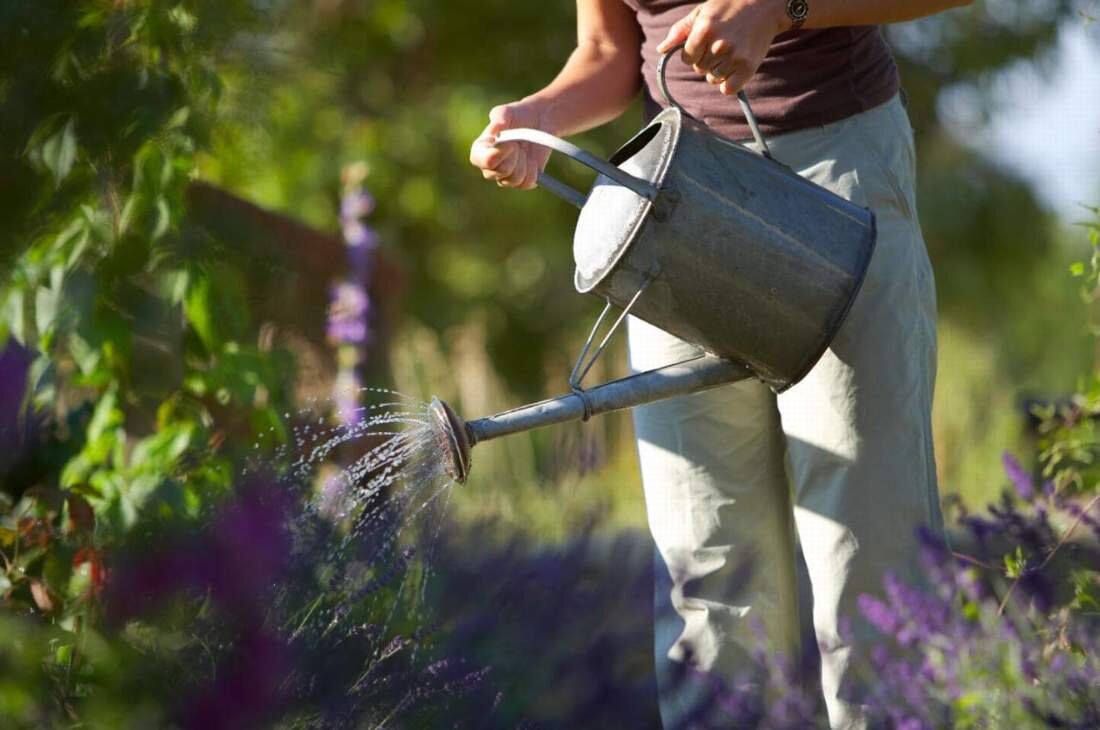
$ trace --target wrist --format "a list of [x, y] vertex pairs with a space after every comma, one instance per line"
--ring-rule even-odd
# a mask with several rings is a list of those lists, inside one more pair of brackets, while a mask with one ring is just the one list
[[545, 132], [560, 136], [562, 127], [559, 115], [555, 113], [558, 106], [555, 99], [538, 92], [518, 101], [517, 104], [522, 106], [532, 120], [531, 126]]
[[758, 8], [766, 17], [772, 32], [772, 37], [781, 33], [789, 29], [790, 25], [790, 20], [786, 11], [787, 0], [756, 0], [755, 4]]

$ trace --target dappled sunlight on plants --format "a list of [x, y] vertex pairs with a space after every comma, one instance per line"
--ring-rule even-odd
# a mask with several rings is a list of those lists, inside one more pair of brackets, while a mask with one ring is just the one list
[[[652, 553], [627, 413], [520, 435], [479, 448], [473, 478], [461, 488], [447, 480], [425, 402], [435, 394], [476, 415], [562, 391], [597, 301], [563, 293], [570, 283], [569, 209], [543, 193], [507, 195], [480, 181], [464, 160], [490, 106], [550, 76], [572, 45], [573, 8], [567, 4], [370, 3], [349, 0], [37, 2], [5, 2], [0, 11], [0, 727], [658, 728], [653, 643]], [[951, 518], [950, 545], [923, 538], [926, 585], [890, 581], [861, 607], [880, 637], [860, 672], [869, 714], [892, 728], [1100, 726], [1100, 436], [1100, 378], [1094, 360], [1100, 261], [1100, 211], [1086, 211], [1091, 257], [1072, 267], [1080, 292], [1064, 274], [1083, 236], [1059, 230], [1025, 184], [955, 140], [938, 115], [947, 80], [980, 100], [999, 70], [1042, 56], [1073, 3], [1053, 2], [1040, 13], [1001, 15], [990, 5], [892, 29], [918, 138], [922, 222], [937, 271], [942, 324], [936, 445]], [[741, 677], [681, 676], [698, 687], [697, 727], [824, 727], [812, 642], [803, 657], [779, 657], [761, 647]], [[630, 115], [583, 141], [599, 151], [637, 125]], [[613, 349], [591, 375], [601, 381], [627, 369], [622, 351]], [[487, 16], [511, 32], [483, 41]], [[563, 168], [563, 179], [581, 186], [584, 173]]]

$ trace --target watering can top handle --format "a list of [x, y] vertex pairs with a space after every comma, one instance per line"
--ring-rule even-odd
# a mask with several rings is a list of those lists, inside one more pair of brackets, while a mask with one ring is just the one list
[[[674, 100], [667, 85], [666, 72], [668, 62], [674, 54], [682, 50], [686, 44], [680, 43], [669, 50], [658, 60], [657, 67], [658, 84], [665, 101], [669, 106], [678, 109], [681, 113], [690, 116], [679, 103]], [[754, 139], [759, 146], [763, 155], [769, 159], [773, 159], [768, 146], [759, 128], [757, 120], [744, 90], [737, 91], [737, 97]]]
[[[632, 175], [565, 140], [543, 131], [529, 128], [517, 128], [503, 131], [497, 135], [497, 142], [511, 142], [524, 141], [540, 145], [559, 152], [609, 178], [646, 199], [653, 200], [657, 197], [658, 189], [647, 181]], [[580, 209], [587, 200], [583, 194], [544, 172], [540, 172], [537, 184]], [[682, 106], [673, 99], [666, 80], [666, 68], [671, 57], [686, 45], [681, 43], [666, 52], [659, 60], [657, 66], [658, 81], [663, 97], [668, 105], [689, 116]], [[754, 138], [764, 156], [773, 159], [766, 141], [761, 132], [746, 94], [742, 89], [737, 96]]]
[[[632, 175], [571, 143], [541, 130], [526, 128], [515, 128], [500, 132], [497, 136], [497, 142], [513, 142], [522, 141], [537, 144], [559, 152], [624, 186], [644, 198], [651, 200], [655, 199], [658, 193], [657, 188], [647, 181]], [[582, 208], [586, 196], [543, 172], [539, 176], [539, 184], [568, 202]]]

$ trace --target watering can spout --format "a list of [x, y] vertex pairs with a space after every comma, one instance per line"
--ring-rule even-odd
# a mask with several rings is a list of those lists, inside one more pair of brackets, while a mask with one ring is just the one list
[[632, 407], [678, 395], [698, 392], [752, 377], [753, 373], [744, 365], [712, 355], [704, 355], [686, 361], [633, 375], [596, 386], [475, 420], [466, 422], [444, 401], [433, 397], [430, 408], [437, 441], [446, 456], [445, 467], [449, 476], [459, 483], [465, 483], [471, 467], [470, 452], [476, 444], [499, 437], [548, 425], [576, 420], [586, 420], [589, 416]]

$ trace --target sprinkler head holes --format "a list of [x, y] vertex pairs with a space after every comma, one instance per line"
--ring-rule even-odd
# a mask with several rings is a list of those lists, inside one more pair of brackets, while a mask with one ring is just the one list
[[437, 442], [446, 459], [445, 466], [448, 475], [458, 483], [465, 483], [470, 470], [470, 444], [465, 423], [449, 405], [434, 396], [430, 405]]

